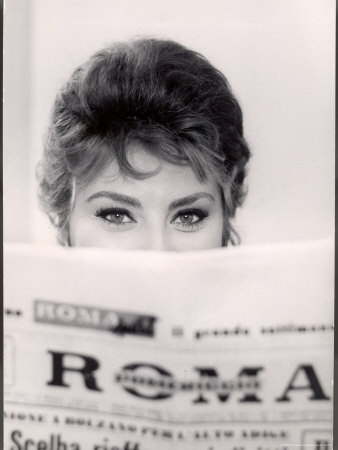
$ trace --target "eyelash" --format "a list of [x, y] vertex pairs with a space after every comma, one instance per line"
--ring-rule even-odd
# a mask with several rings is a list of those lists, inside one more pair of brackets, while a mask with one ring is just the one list
[[[101, 218], [103, 220], [110, 225], [114, 225], [117, 229], [118, 228], [126, 226], [132, 222], [136, 222], [135, 220], [130, 213], [130, 212], [122, 208], [110, 207], [112, 208], [102, 208], [98, 209], [95, 213], [95, 217]], [[111, 215], [116, 215], [119, 214], [122, 216], [126, 216], [131, 221], [127, 222], [120, 222], [122, 223], [115, 222], [107, 218], [106, 216]]]
[[194, 208], [196, 209], [190, 209], [182, 210], [177, 212], [174, 217], [171, 221], [173, 224], [178, 217], [187, 215], [191, 216], [195, 216], [194, 215], [198, 217], [198, 221], [191, 223], [181, 223], [176, 225], [178, 225], [184, 229], [188, 231], [190, 230], [193, 231], [199, 228], [207, 217], [209, 216], [209, 212], [206, 210], [198, 208], [198, 209]]
[[[169, 223], [174, 224], [181, 228], [185, 231], [193, 231], [198, 229], [202, 225], [204, 221], [209, 215], [209, 211], [199, 208], [192, 209], [187, 209], [178, 211]], [[107, 224], [112, 225], [117, 228], [128, 226], [131, 222], [135, 223], [136, 221], [127, 209], [113, 207], [107, 208], [104, 207], [99, 209], [95, 212], [95, 216], [104, 220]], [[198, 220], [192, 223], [179, 223], [174, 221], [182, 216], [197, 216]], [[112, 215], [117, 215], [117, 214], [128, 217], [129, 221], [119, 223], [109, 219], [105, 216]]]

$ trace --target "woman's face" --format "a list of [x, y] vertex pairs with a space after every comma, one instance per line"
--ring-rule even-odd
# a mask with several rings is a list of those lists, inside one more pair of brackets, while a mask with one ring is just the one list
[[140, 171], [151, 171], [159, 169], [156, 174], [145, 179], [140, 180], [121, 174], [116, 162], [111, 163], [97, 178], [76, 193], [75, 201], [69, 224], [71, 246], [109, 247], [116, 249], [143, 249], [167, 251], [181, 251], [200, 250], [221, 247], [224, 220], [221, 195], [218, 185], [213, 181], [200, 182], [190, 167], [174, 165], [160, 160], [147, 152], [138, 144], [128, 148], [128, 159], [134, 168]]

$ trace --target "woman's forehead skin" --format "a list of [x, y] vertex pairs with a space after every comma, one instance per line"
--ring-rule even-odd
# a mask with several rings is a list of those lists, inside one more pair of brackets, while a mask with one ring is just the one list
[[106, 191], [110, 191], [135, 197], [143, 203], [152, 200], [152, 202], [159, 201], [163, 207], [163, 202], [171, 203], [173, 199], [189, 196], [196, 193], [204, 193], [209, 194], [209, 198], [213, 197], [216, 202], [219, 197], [219, 188], [216, 182], [208, 179], [203, 182], [198, 180], [192, 168], [188, 166], [175, 165], [161, 160], [151, 154], [142, 148], [133, 147], [128, 150], [128, 160], [134, 169], [140, 172], [153, 172], [155, 174], [140, 180], [121, 173], [116, 161], [111, 162], [94, 180], [81, 190], [79, 196], [87, 198], [97, 192]]

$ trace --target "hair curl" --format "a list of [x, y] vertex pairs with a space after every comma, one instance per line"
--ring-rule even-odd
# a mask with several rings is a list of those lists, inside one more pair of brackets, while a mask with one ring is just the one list
[[43, 158], [38, 168], [40, 202], [58, 231], [61, 244], [67, 240], [67, 230], [74, 192], [74, 180], [81, 186], [92, 180], [112, 159], [116, 160], [122, 173], [138, 178], [143, 178], [153, 174], [136, 171], [127, 160], [126, 149], [130, 142], [139, 142], [150, 152], [171, 163], [191, 166], [199, 180], [204, 181], [209, 175], [213, 176], [222, 188], [225, 213], [225, 244], [239, 242], [239, 237], [230, 224], [230, 219], [234, 217], [236, 209], [242, 202], [245, 194], [244, 181], [250, 152], [243, 136], [242, 111], [224, 75], [210, 64], [201, 54], [188, 49], [173, 41], [152, 39], [140, 39], [124, 43], [119, 43], [95, 53], [88, 61], [75, 70], [70, 79], [56, 97], [45, 142]]

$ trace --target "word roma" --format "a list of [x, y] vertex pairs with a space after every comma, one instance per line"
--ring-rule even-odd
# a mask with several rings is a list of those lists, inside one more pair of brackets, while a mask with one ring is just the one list
[[[221, 380], [215, 367], [197, 367], [193, 368], [194, 373], [199, 375], [197, 381], [189, 382], [176, 380], [173, 374], [161, 366], [140, 362], [132, 364], [125, 365], [116, 376], [115, 380], [125, 391], [134, 396], [150, 400], [162, 400], [167, 399], [178, 393], [189, 392], [198, 396], [192, 402], [194, 403], [208, 403], [210, 394], [214, 393], [220, 402], [225, 402], [231, 397], [232, 391], [238, 390], [240, 394], [239, 403], [259, 403], [263, 401], [260, 395], [260, 388], [261, 384], [260, 373], [265, 370], [263, 366], [250, 367], [250, 366], [241, 368], [234, 380], [226, 381]], [[52, 378], [46, 385], [67, 388], [72, 387], [65, 380], [65, 374], [70, 372], [79, 375], [86, 389], [93, 391], [104, 392], [98, 380], [100, 362], [92, 356], [74, 353], [52, 351], [48, 351], [52, 358]], [[279, 396], [275, 398], [275, 402], [290, 402], [294, 393], [298, 391], [305, 391], [308, 395], [308, 400], [322, 400], [327, 401], [331, 400], [325, 393], [318, 377], [314, 366], [310, 364], [299, 364], [281, 388]], [[69, 363], [70, 359], [76, 362], [75, 366]], [[152, 373], [151, 378], [148, 373]]]
[[34, 300], [34, 321], [41, 323], [73, 327], [95, 329], [109, 331], [115, 334], [123, 335], [126, 334], [138, 335], [146, 337], [154, 337], [154, 325], [156, 321], [156, 317], [152, 316], [121, 311], [81, 305], [68, 304], [42, 300]]

